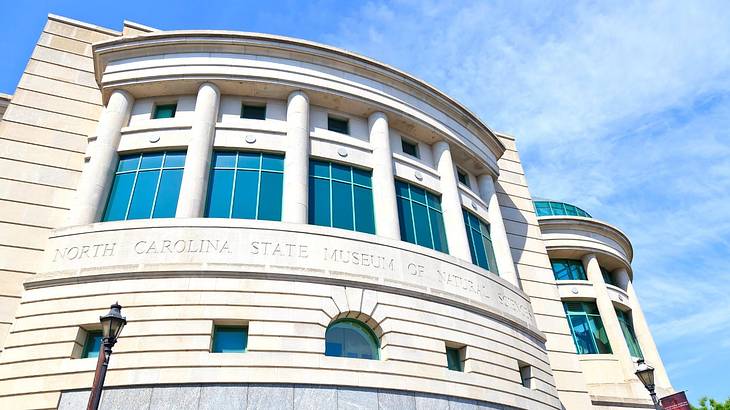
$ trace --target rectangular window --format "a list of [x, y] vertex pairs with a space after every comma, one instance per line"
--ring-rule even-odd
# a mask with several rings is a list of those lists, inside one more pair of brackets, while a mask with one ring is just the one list
[[252, 105], [242, 104], [241, 113], [241, 118], [248, 119], [265, 120], [266, 116], [266, 105]]
[[612, 353], [607, 334], [604, 327], [597, 307], [594, 302], [564, 302], [564, 306], [571, 331], [576, 347], [578, 354], [608, 354]]
[[103, 338], [102, 332], [100, 331], [86, 331], [87, 335], [85, 341], [83, 351], [81, 358], [91, 358], [98, 357], [100, 350], [102, 346]]
[[248, 331], [248, 327], [224, 326], [214, 326], [212, 349], [212, 353], [238, 353], [245, 352], [247, 347]]
[[283, 167], [284, 157], [281, 155], [256, 152], [214, 151], [208, 190], [205, 217], [218, 218], [231, 218], [269, 220], [281, 221], [282, 208], [283, 174]]
[[463, 372], [463, 348], [447, 347], [446, 346], [447, 365], [448, 369], [455, 371]]
[[328, 130], [344, 134], [349, 134], [349, 121], [346, 119], [335, 118], [330, 116], [328, 119]]
[[398, 211], [400, 225], [401, 239], [419, 245], [447, 253], [448, 249], [441, 207], [440, 198], [432, 193], [414, 185], [400, 181], [395, 181]]
[[117, 169], [102, 221], [160, 218], [171, 218], [175, 216], [185, 160], [185, 152], [152, 152], [124, 156], [120, 157]]
[[636, 358], [643, 359], [643, 355], [634, 330], [631, 312], [626, 312], [616, 309], [616, 314], [624, 335], [629, 350], [632, 357]]
[[483, 222], [474, 214], [464, 209], [463, 211], [464, 221], [466, 227], [470, 250], [473, 263], [498, 275], [497, 266], [490, 234], [489, 226]]
[[153, 115], [153, 119], [174, 118], [176, 113], [177, 104], [163, 104], [159, 105], [156, 105], [154, 111]]
[[371, 171], [361, 169], [341, 164], [315, 160], [310, 160], [309, 183], [309, 223], [315, 225], [326, 226], [375, 234], [374, 209], [372, 191]]
[[532, 368], [531, 366], [521, 362], [518, 362], [519, 369], [521, 381], [522, 385], [527, 388], [533, 388], [532, 383]]
[[552, 269], [556, 280], [587, 280], [586, 273], [582, 262], [578, 260], [557, 259], [555, 260], [551, 260]]
[[405, 140], [406, 139], [401, 139], [402, 145], [402, 152], [416, 158], [419, 158], [418, 144]]
[[466, 186], [470, 188], [470, 186], [468, 174], [458, 169], [457, 168], [457, 173], [458, 181]]
[[606, 269], [602, 267], [599, 269], [601, 269], [602, 275], [605, 283], [611, 285], [616, 286], [616, 284], [613, 279], [613, 275]]

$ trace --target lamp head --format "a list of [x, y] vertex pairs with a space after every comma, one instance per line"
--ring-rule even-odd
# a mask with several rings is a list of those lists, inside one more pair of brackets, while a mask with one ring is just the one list
[[121, 310], [122, 306], [115, 302], [111, 307], [110, 311], [105, 315], [100, 317], [100, 321], [102, 326], [102, 331], [104, 340], [107, 340], [114, 344], [119, 336], [123, 328], [126, 324], [126, 318], [121, 315]]
[[650, 392], [654, 390], [654, 368], [645, 363], [644, 360], [639, 360], [637, 363], [637, 369], [635, 373], [636, 375], [643, 384]]

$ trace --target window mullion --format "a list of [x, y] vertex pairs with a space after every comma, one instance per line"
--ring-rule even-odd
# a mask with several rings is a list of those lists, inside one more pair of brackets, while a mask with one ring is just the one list
[[150, 212], [149, 219], [151, 219], [154, 213], [155, 207], [157, 201], [157, 197], [161, 180], [161, 178], [164, 167], [166, 156], [166, 152], [163, 153], [162, 163], [160, 167], [156, 185], [151, 208]]
[[259, 153], [259, 163], [257, 187], [256, 199], [255, 208], [256, 206], [255, 213], [255, 218], [253, 219], [259, 220], [259, 209], [260, 199], [261, 187], [263, 172], [263, 153]]
[[142, 156], [140, 153], [139, 158], [135, 172], [134, 170], [135, 175], [134, 179], [128, 200], [127, 206], [125, 211], [124, 220], [127, 220], [130, 207], [131, 207], [132, 198], [134, 197], [134, 194], [141, 164]]
[[234, 205], [236, 186], [236, 182], [237, 178], [238, 168], [239, 152], [236, 152], [236, 157], [234, 162], [233, 173], [232, 187], [230, 197], [229, 211], [228, 218], [232, 218], [232, 212]]

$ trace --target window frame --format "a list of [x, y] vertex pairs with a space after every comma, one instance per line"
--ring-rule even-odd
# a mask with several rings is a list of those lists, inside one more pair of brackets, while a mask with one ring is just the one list
[[[380, 353], [381, 345], [380, 338], [375, 333], [372, 328], [362, 321], [352, 318], [342, 318], [332, 321], [327, 327], [324, 340], [325, 344], [325, 356], [330, 357], [336, 357], [349, 359], [372, 360], [380, 360]], [[337, 355], [327, 354], [327, 334], [336, 326], [342, 323], [351, 323], [357, 325], [357, 327], [363, 330], [373, 344], [371, 347], [375, 354], [373, 358], [353, 357], [344, 356], [345, 351], [343, 347], [343, 355]]]
[[[211, 342], [210, 353], [216, 354], [227, 353], [243, 353], [247, 352], [248, 344], [249, 332], [248, 325], [217, 324], [214, 323], [211, 336]], [[243, 333], [243, 346], [241, 350], [231, 351], [216, 351], [216, 346], [217, 332], [220, 330], [234, 330], [241, 330]]]
[[[164, 171], [177, 170], [181, 170], [180, 183], [181, 186], [184, 172], [185, 163], [187, 160], [187, 151], [178, 150], [148, 151], [119, 156], [117, 164], [117, 169], [114, 174], [112, 185], [109, 191], [103, 213], [101, 218], [101, 222], [136, 220], [174, 218], [176, 213], [171, 216], [155, 217], [155, 212], [157, 204]], [[155, 183], [155, 187], [148, 217], [130, 219], [129, 216], [132, 206], [140, 173], [151, 171], [158, 172], [157, 179]], [[128, 175], [134, 173], [134, 178], [129, 193], [123, 218], [119, 219], [108, 219], [107, 215], [117, 179], [121, 175]], [[161, 163], [159, 167], [149, 168], [142, 168], [142, 163], [146, 155], [157, 154], [162, 154]], [[129, 170], [118, 170], [123, 160], [134, 158], [138, 157], [136, 168]], [[183, 161], [182, 165], [171, 166], [167, 166], [168, 155], [169, 156], [174, 154], [178, 158], [182, 153]], [[175, 208], [179, 201], [180, 187], [176, 188], [178, 197]]]
[[[169, 103], [155, 103], [152, 111], [152, 115], [151, 119], [170, 119], [176, 117], [178, 102], [176, 101]], [[172, 107], [170, 116], [160, 117], [159, 115], [159, 111], [162, 107], [167, 108]]]
[[[210, 167], [208, 189], [203, 217], [208, 218], [242, 219], [257, 220], [268, 220], [281, 221], [281, 215], [283, 211], [283, 203], [280, 204], [279, 219], [260, 219], [260, 213], [262, 186], [262, 181], [264, 173], [281, 174], [282, 182], [282, 188], [279, 196], [281, 201], [283, 201], [284, 155], [277, 153], [272, 153], [260, 151], [236, 150], [214, 150]], [[257, 188], [255, 206], [255, 214], [253, 218], [248, 218], [234, 217], [233, 214], [235, 205], [238, 171], [255, 171], [257, 176]], [[216, 170], [225, 171], [232, 171], [232, 177], [229, 208], [227, 217], [221, 216], [210, 216], [210, 210], [213, 199], [212, 195], [213, 183], [213, 176]], [[247, 154], [258, 154], [258, 168], [239, 167], [239, 162], [242, 153]], [[232, 167], [224, 166], [216, 166], [215, 161], [217, 154], [235, 154], [235, 159]], [[277, 170], [264, 168], [264, 162], [266, 158], [275, 158], [281, 161], [282, 165], [281, 170]]]
[[[332, 228], [341, 229], [370, 234], [376, 234], [375, 218], [375, 200], [373, 196], [372, 183], [372, 170], [359, 167], [353, 164], [336, 162], [326, 159], [310, 158], [309, 164], [308, 177], [309, 187], [308, 220], [308, 224], [318, 226], [323, 226]], [[352, 219], [352, 229], [340, 226], [335, 226], [335, 198], [334, 191], [335, 183], [347, 184], [350, 190], [350, 197], [352, 205], [351, 215]], [[327, 181], [328, 187], [329, 213], [327, 225], [315, 222], [317, 217], [317, 213], [316, 203], [311, 202], [316, 196], [314, 192], [315, 180], [323, 181]], [[366, 221], [367, 215], [359, 214], [356, 198], [356, 187], [369, 193], [371, 203], [369, 209], [372, 216], [371, 221]], [[349, 174], [349, 181], [334, 176], [333, 167], [343, 167], [348, 168]], [[317, 175], [314, 170], [317, 165], [322, 166], [327, 165], [328, 176]], [[356, 175], [359, 171], [359, 176], [368, 178], [369, 186], [356, 181]], [[360, 212], [368, 210], [360, 209]], [[366, 225], [362, 228], [360, 224]]]
[[[401, 152], [409, 156], [417, 159], [421, 159], [419, 144], [415, 141], [401, 136]], [[406, 146], [413, 146], [413, 153], [411, 153], [406, 150]]]
[[[421, 186], [413, 184], [408, 181], [395, 178], [394, 182], [396, 186], [396, 200], [398, 207], [399, 225], [401, 236], [401, 240], [441, 252], [448, 254], [449, 250], [441, 202], [441, 195], [433, 192]], [[414, 202], [419, 205], [425, 207], [428, 225], [429, 237], [431, 246], [427, 246], [419, 242], [419, 238], [416, 227], [418, 226], [415, 219]], [[406, 201], [409, 208], [410, 219], [409, 224], [414, 236], [414, 243], [406, 239], [403, 230], [406, 223], [401, 211], [402, 201]], [[434, 223], [432, 220], [432, 211], [438, 213], [441, 218], [440, 223], [442, 238], [440, 238], [442, 245], [442, 249], [437, 249], [434, 234]], [[413, 199], [413, 188], [424, 191], [424, 202], [417, 199]], [[409, 196], [405, 197], [399, 194], [398, 183], [407, 187]], [[432, 197], [439, 207], [431, 206]]]
[[[495, 274], [499, 275], [499, 272], [496, 260], [496, 255], [494, 251], [493, 241], [491, 237], [491, 225], [484, 221], [476, 214], [465, 208], [462, 208], [464, 220], [464, 224], [466, 229], [470, 252], [472, 259], [472, 263]], [[480, 263], [476, 247], [478, 238], [484, 249], [486, 266]], [[477, 224], [476, 227], [472, 225], [472, 219], [476, 220]], [[486, 235], [483, 231], [483, 227], [486, 231]]]
[[[266, 103], [259, 104], [253, 103], [242, 102], [241, 107], [240, 118], [245, 119], [265, 121], [267, 112], [267, 107]], [[257, 109], [262, 109], [263, 116], [261, 118], [257, 117], [245, 117], [246, 108]]]
[[[559, 258], [555, 259], [550, 259], [551, 267], [556, 281], [565, 281], [569, 280], [586, 281], [588, 280], [587, 273], [582, 261], [573, 259], [568, 259]], [[572, 277], [564, 278], [558, 278], [557, 273], [555, 269], [555, 264], [559, 263], [565, 263], [570, 276]], [[574, 268], [580, 268], [580, 272], [582, 275], [582, 277], [573, 277]]]
[[[91, 330], [84, 330], [86, 334], [84, 341], [83, 349], [80, 357], [81, 359], [90, 358], [97, 358], [101, 353], [104, 344], [103, 339], [103, 333], [101, 329], [95, 329]], [[94, 356], [89, 356], [91, 342], [94, 337], [100, 337], [99, 349]]]
[[457, 167], [456, 169], [458, 182], [462, 184], [471, 190], [471, 186], [469, 174], [461, 169], [461, 168]]
[[[335, 132], [344, 135], [350, 135], [350, 119], [346, 117], [342, 117], [328, 114], [327, 119], [327, 131]], [[334, 129], [332, 128], [337, 128], [334, 124], [339, 123], [344, 123], [344, 133], [342, 130]]]
[[[617, 318], [630, 354], [632, 358], [640, 359], [644, 359], [643, 351], [640, 344], [633, 325], [633, 316], [631, 311], [624, 311], [615, 307]], [[638, 355], [635, 355], [636, 351], [632, 348], [632, 344], [638, 351]], [[632, 341], [628, 340], [631, 336]]]
[[[600, 354], [613, 354], [613, 350], [610, 344], [605, 324], [603, 322], [595, 301], [569, 301], [563, 301], [565, 313], [576, 349], [577, 355]], [[582, 348], [576, 335], [575, 329], [578, 325], [573, 322], [573, 317], [583, 317], [589, 332], [593, 350], [592, 352], [582, 352]], [[595, 339], [597, 334], [601, 336], [601, 329], [605, 336], [605, 347], [608, 351], [602, 351]], [[569, 308], [570, 304], [580, 305], [581, 310], [572, 310]], [[595, 328], [595, 323], [600, 323], [602, 329]], [[589, 313], [589, 310], [597, 313]]]

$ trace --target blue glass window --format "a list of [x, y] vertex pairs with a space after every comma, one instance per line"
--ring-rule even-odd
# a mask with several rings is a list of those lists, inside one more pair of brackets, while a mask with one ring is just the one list
[[470, 187], [469, 177], [468, 174], [458, 169], [457, 168], [457, 173], [458, 181], [468, 187]]
[[560, 202], [548, 201], [534, 201], [534, 205], [537, 216], [578, 216], [591, 218], [591, 215], [580, 208], [570, 204]]
[[373, 359], [377, 360], [379, 357], [379, 343], [378, 339], [369, 327], [362, 322], [352, 319], [342, 319], [334, 322], [328, 327], [325, 336], [325, 355], [329, 356], [368, 359]]
[[174, 118], [176, 113], [177, 104], [165, 104], [161, 105], [156, 105], [154, 111], [153, 115], [153, 119]]
[[105, 211], [102, 221], [158, 218], [170, 218], [175, 216], [185, 160], [185, 152], [151, 152], [124, 156], [120, 158], [117, 170]]
[[349, 134], [349, 121], [346, 119], [341, 119], [332, 117], [328, 117], [328, 130], [343, 134]]
[[245, 352], [247, 347], [248, 331], [247, 327], [221, 326], [215, 326], [214, 329], [212, 349], [212, 353], [226, 353]]
[[461, 349], [450, 347], [446, 347], [447, 363], [447, 369], [455, 371], [463, 372], [463, 366]]
[[447, 253], [448, 248], [439, 197], [434, 194], [414, 185], [400, 181], [395, 181], [401, 239], [416, 244]]
[[489, 226], [483, 222], [475, 215], [467, 210], [463, 210], [464, 221], [466, 226], [472, 261], [475, 264], [494, 273], [498, 273], [498, 271], [490, 234]]
[[266, 105], [250, 105], [242, 104], [241, 113], [241, 118], [247, 119], [266, 120]]
[[283, 180], [283, 165], [284, 157], [280, 155], [255, 152], [216, 151], [213, 156], [213, 160], [209, 184], [205, 216], [216, 218], [236, 218], [281, 221]]
[[610, 272], [606, 269], [602, 267], [600, 268], [605, 283], [611, 285], [616, 286], [616, 284], [614, 280], [613, 281], [613, 276], [611, 272]]
[[312, 224], [339, 228], [374, 234], [375, 230], [372, 190], [371, 171], [364, 170], [341, 164], [315, 160], [310, 160], [309, 183], [309, 223]]
[[634, 330], [631, 313], [616, 309], [616, 314], [624, 335], [629, 350], [632, 357], [636, 358], [643, 359], [643, 355]]
[[551, 260], [552, 269], [556, 280], [587, 280], [586, 273], [582, 262], [578, 260], [557, 259], [555, 260]]
[[103, 336], [101, 331], [87, 331], [87, 334], [82, 355], [81, 354], [81, 358], [89, 358], [98, 357], [102, 344], [103, 340]]
[[578, 354], [608, 354], [612, 353], [607, 334], [604, 327], [599, 313], [595, 303], [591, 302], [564, 302], [564, 306], [566, 313]]

